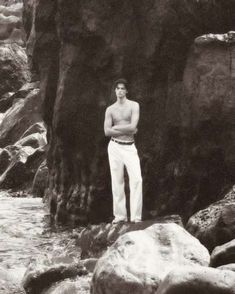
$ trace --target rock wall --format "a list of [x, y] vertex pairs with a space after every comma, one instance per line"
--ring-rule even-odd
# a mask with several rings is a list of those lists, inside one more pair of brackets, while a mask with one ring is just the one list
[[49, 196], [51, 211], [59, 221], [73, 220], [75, 222], [97, 222], [109, 219], [111, 215], [111, 204], [110, 177], [106, 150], [107, 142], [103, 133], [104, 109], [115, 100], [111, 88], [113, 80], [120, 77], [125, 77], [130, 81], [129, 97], [140, 103], [141, 111], [139, 130], [136, 140], [141, 159], [144, 182], [144, 214], [145, 218], [155, 215], [176, 212], [186, 218], [193, 212], [220, 197], [221, 193], [234, 181], [233, 164], [234, 166], [232, 107], [234, 102], [233, 45], [228, 42], [210, 42], [206, 45], [202, 44], [193, 44], [194, 38], [209, 33], [224, 33], [235, 29], [233, 18], [235, 10], [235, 1], [194, 0], [186, 1], [165, 0], [129, 1], [125, 0], [80, 1], [24, 0], [24, 23], [26, 31], [28, 53], [33, 70], [39, 72], [41, 83], [41, 95], [44, 102], [44, 117], [49, 129], [49, 145], [48, 164], [50, 177]]

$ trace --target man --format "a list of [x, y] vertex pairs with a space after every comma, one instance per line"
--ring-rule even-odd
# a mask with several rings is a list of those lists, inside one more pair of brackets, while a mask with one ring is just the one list
[[140, 162], [134, 140], [134, 136], [137, 131], [137, 126], [139, 119], [139, 104], [126, 98], [127, 90], [127, 81], [124, 79], [119, 79], [114, 84], [117, 101], [106, 109], [104, 125], [104, 129], [105, 135], [111, 137], [108, 147], [108, 153], [112, 183], [113, 205], [114, 222], [112, 223], [127, 222], [126, 199], [124, 185], [124, 166], [126, 167], [129, 178], [130, 194], [130, 218], [131, 222], [140, 222], [142, 218], [142, 179], [140, 166]]

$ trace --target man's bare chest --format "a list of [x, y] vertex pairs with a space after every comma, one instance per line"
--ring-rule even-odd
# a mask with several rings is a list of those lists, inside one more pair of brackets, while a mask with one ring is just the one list
[[115, 107], [112, 111], [112, 118], [114, 123], [122, 122], [123, 121], [129, 121], [127, 122], [131, 121], [132, 110], [131, 107], [121, 108]]

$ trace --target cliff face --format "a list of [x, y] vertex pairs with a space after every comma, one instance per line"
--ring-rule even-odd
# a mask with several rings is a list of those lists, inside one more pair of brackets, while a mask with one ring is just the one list
[[115, 100], [111, 88], [113, 80], [120, 77], [125, 77], [130, 81], [129, 97], [140, 103], [141, 115], [139, 130], [136, 141], [141, 159], [144, 183], [145, 215], [177, 212], [186, 217], [194, 210], [216, 199], [227, 185], [233, 183], [233, 136], [234, 128], [232, 119], [234, 98], [233, 45], [226, 42], [212, 42], [207, 45], [193, 44], [195, 38], [205, 33], [224, 33], [235, 29], [233, 17], [235, 10], [235, 1], [192, 0], [188, 1], [161, 0], [129, 1], [125, 0], [80, 1], [24, 0], [24, 22], [27, 34], [29, 55], [33, 68], [40, 73], [41, 87], [41, 94], [44, 101], [44, 118], [48, 126], [50, 147], [48, 158], [50, 177], [49, 192], [51, 211], [60, 220], [65, 221], [69, 219], [79, 222], [107, 220], [111, 215], [111, 202], [110, 179], [106, 148], [107, 142], [103, 133], [104, 109]]

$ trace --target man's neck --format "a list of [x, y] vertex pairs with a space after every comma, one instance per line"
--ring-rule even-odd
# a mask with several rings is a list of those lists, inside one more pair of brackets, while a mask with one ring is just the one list
[[125, 96], [121, 98], [118, 98], [117, 96], [117, 104], [123, 105], [127, 100], [127, 97]]

